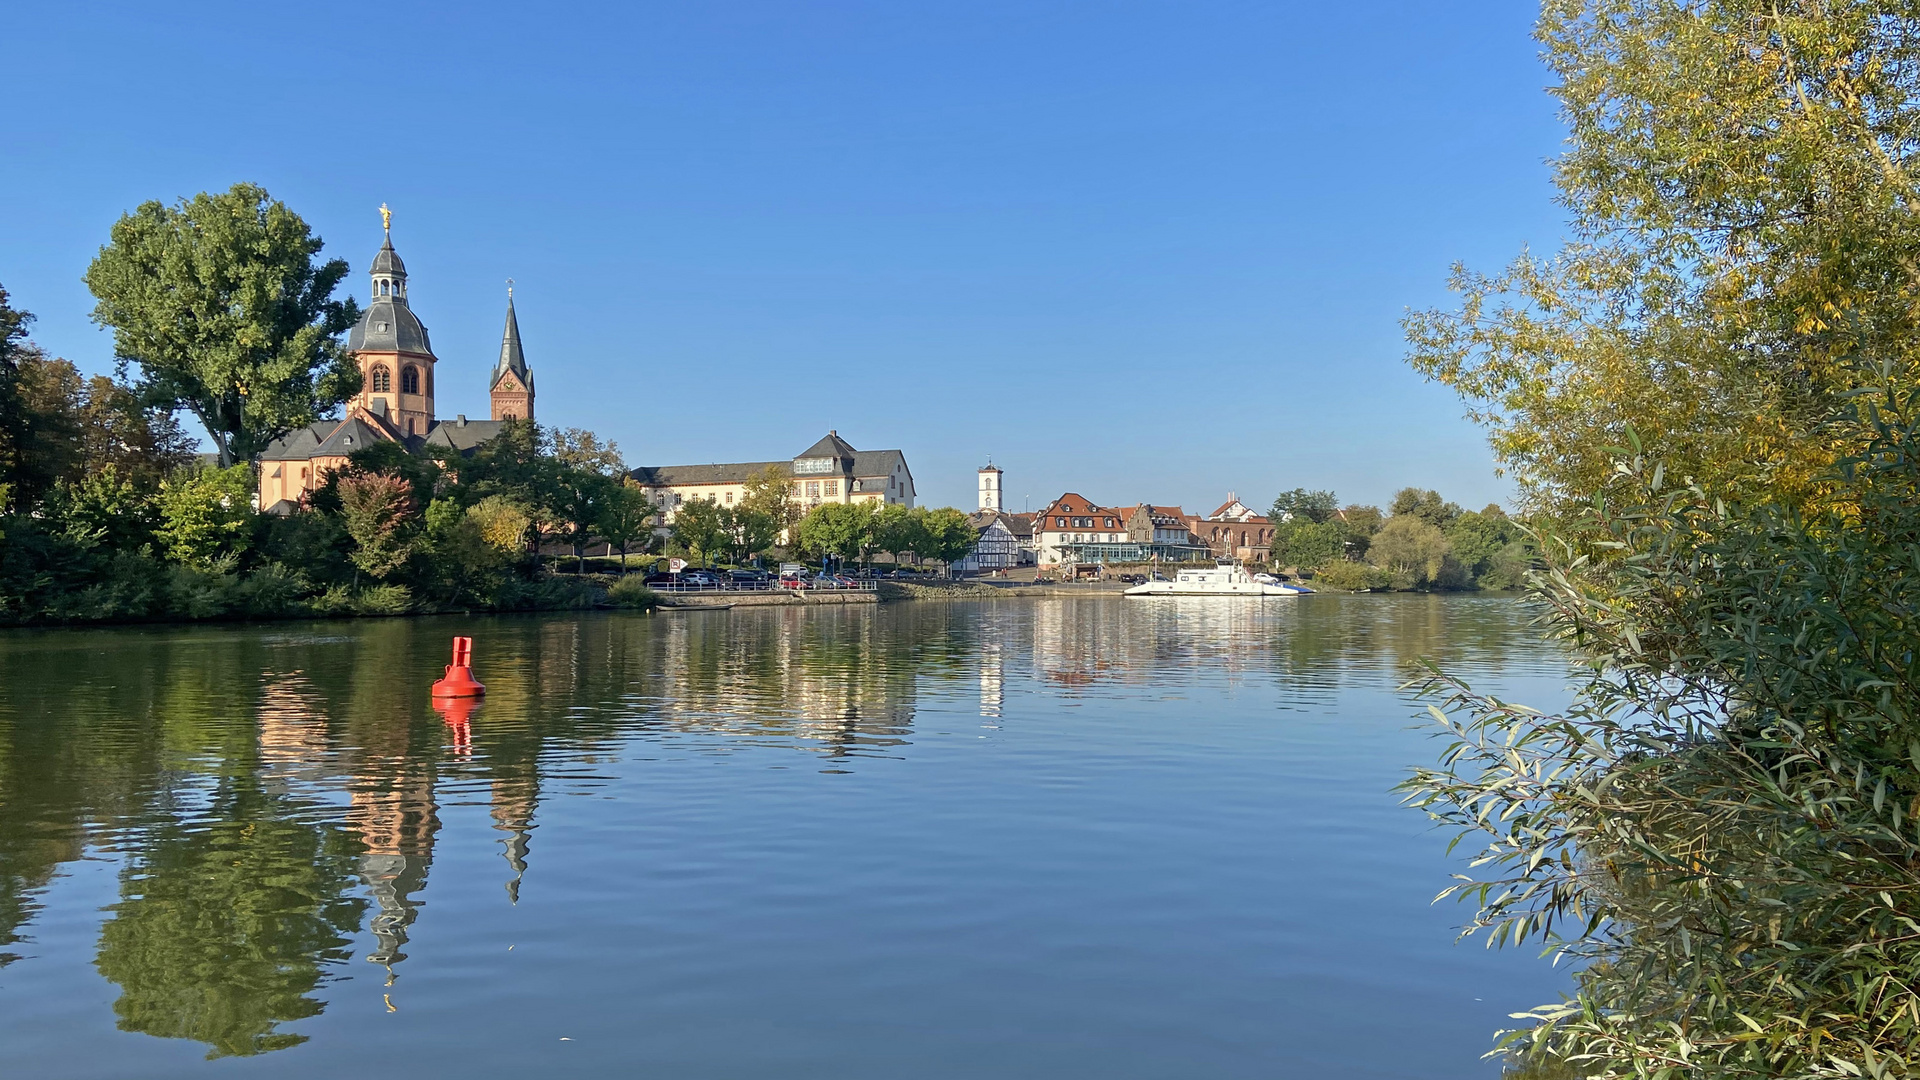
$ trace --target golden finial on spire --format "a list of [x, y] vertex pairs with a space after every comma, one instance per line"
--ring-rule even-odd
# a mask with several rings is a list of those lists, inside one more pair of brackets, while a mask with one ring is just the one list
[[387, 205], [383, 202], [379, 208], [383, 223], [383, 230], [390, 232], [391, 224], [391, 212]]

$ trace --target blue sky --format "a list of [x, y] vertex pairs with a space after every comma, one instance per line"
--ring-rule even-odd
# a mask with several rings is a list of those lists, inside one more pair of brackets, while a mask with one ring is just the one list
[[614, 437], [634, 465], [784, 458], [833, 427], [857, 447], [905, 449], [924, 503], [972, 506], [975, 469], [989, 457], [1004, 468], [1013, 508], [1071, 489], [1110, 505], [1152, 500], [1208, 511], [1231, 490], [1260, 507], [1285, 487], [1327, 487], [1372, 503], [1411, 483], [1475, 506], [1510, 494], [1455, 396], [1407, 369], [1398, 321], [1407, 308], [1444, 304], [1450, 262], [1493, 269], [1529, 246], [1551, 250], [1564, 232], [1546, 164], [1563, 139], [1530, 32], [1531, 3], [823, 3], [738, 0], [726, 4], [518, 5], [38, 5], [9, 13], [0, 202], [0, 281], [36, 316], [35, 340], [93, 372], [111, 367], [111, 335], [91, 325], [82, 273], [116, 217], [141, 202], [256, 181], [300, 212], [352, 270], [351, 293], [363, 299], [384, 201], [439, 359], [439, 411], [482, 416], [511, 276], [543, 421]]

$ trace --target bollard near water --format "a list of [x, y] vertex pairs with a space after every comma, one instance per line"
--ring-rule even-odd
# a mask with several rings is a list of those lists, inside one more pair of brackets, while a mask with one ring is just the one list
[[474, 679], [471, 669], [472, 638], [460, 636], [453, 638], [452, 661], [447, 667], [443, 678], [433, 683], [431, 693], [434, 698], [470, 698], [485, 695], [485, 686]]

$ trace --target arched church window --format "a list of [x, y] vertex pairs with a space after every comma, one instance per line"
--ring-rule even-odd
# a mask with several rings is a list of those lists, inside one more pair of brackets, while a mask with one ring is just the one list
[[391, 391], [391, 374], [389, 369], [383, 365], [376, 365], [371, 371], [372, 392], [382, 393]]
[[419, 368], [410, 365], [402, 369], [401, 384], [401, 393], [416, 394], [420, 393], [420, 383]]

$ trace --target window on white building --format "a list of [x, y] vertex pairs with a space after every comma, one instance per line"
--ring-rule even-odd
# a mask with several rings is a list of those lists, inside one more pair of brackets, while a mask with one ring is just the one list
[[835, 480], [824, 481], [824, 494], [827, 496], [837, 496], [839, 493], [839, 481]]
[[818, 498], [820, 495], [820, 482], [816, 481], [810, 481], [805, 484], [806, 491], [805, 493], [808, 498]]

